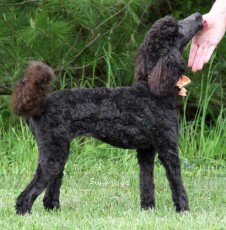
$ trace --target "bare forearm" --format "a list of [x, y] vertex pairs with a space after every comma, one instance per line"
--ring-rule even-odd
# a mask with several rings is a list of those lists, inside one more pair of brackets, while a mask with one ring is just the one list
[[226, 1], [224, 0], [216, 0], [212, 7], [210, 11], [210, 13], [217, 14], [221, 14], [222, 20], [224, 20], [224, 21], [226, 25]]
[[212, 12], [212, 10], [216, 12], [221, 12], [226, 11], [226, 1], [224, 0], [216, 0], [211, 9]]

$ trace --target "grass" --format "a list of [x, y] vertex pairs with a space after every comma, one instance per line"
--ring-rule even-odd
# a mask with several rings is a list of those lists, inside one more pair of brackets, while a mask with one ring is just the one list
[[[210, 62], [209, 68], [206, 76], [200, 79], [200, 84], [199, 99], [196, 105], [198, 109], [194, 118], [191, 122], [186, 119], [186, 113], [188, 105], [190, 99], [190, 95], [184, 99], [184, 116], [180, 120], [180, 144], [181, 152], [185, 158], [189, 158], [196, 161], [200, 159], [203, 165], [203, 161], [205, 161], [218, 164], [225, 165], [226, 153], [226, 118], [226, 108], [223, 102], [219, 103], [221, 109], [218, 110], [218, 115], [214, 117], [211, 113], [212, 113], [210, 104], [214, 97], [213, 95], [217, 92], [221, 95], [220, 98], [224, 97], [223, 91], [222, 84], [216, 83], [213, 74], [213, 64], [214, 56]], [[209, 116], [211, 117], [210, 122], [207, 122]]]
[[7, 229], [101, 229], [197, 229], [225, 229], [226, 221], [226, 172], [225, 167], [220, 164], [211, 164], [203, 165], [191, 163], [189, 158], [187, 162], [182, 158], [182, 169], [184, 181], [190, 201], [191, 212], [180, 214], [176, 213], [172, 203], [170, 190], [166, 179], [164, 169], [156, 158], [155, 176], [156, 190], [156, 209], [152, 211], [140, 211], [139, 202], [139, 192], [138, 167], [135, 152], [115, 148], [92, 139], [83, 138], [72, 142], [70, 157], [66, 166], [64, 179], [61, 191], [61, 211], [45, 211], [42, 205], [43, 194], [38, 198], [33, 207], [32, 215], [16, 216], [14, 208], [16, 198], [30, 180], [35, 169], [37, 157], [37, 147], [27, 127], [21, 122], [19, 127], [15, 129], [11, 127], [7, 132], [2, 132], [0, 155], [1, 159], [0, 164], [0, 229]]
[[31, 166], [25, 169], [26, 173], [23, 175], [19, 174], [1, 175], [0, 183], [3, 187], [0, 190], [0, 223], [1, 229], [83, 229], [196, 229], [225, 229], [226, 219], [225, 215], [226, 209], [226, 196], [225, 192], [226, 186], [226, 177], [224, 168], [218, 168], [194, 166], [191, 170], [183, 163], [183, 176], [190, 200], [191, 211], [189, 213], [177, 214], [173, 206], [170, 192], [163, 168], [157, 160], [155, 171], [156, 195], [156, 201], [157, 205], [156, 210], [143, 212], [139, 209], [138, 169], [134, 152], [119, 150], [107, 146], [105, 154], [110, 154], [108, 159], [97, 155], [96, 152], [103, 153], [103, 146], [96, 146], [92, 141], [79, 149], [88, 148], [90, 149], [79, 154], [72, 153], [66, 168], [64, 180], [61, 191], [61, 212], [52, 211], [50, 212], [45, 211], [42, 205], [42, 199], [43, 195], [34, 203], [32, 215], [20, 216], [16, 216], [14, 208], [16, 198], [28, 182], [32, 175]]

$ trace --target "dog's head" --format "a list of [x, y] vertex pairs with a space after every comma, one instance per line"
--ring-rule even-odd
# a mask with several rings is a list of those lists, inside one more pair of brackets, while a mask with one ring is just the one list
[[148, 32], [143, 42], [138, 50], [135, 68], [135, 80], [147, 80], [152, 93], [158, 96], [165, 96], [171, 93], [178, 92], [176, 84], [179, 79], [183, 74], [186, 66], [182, 57], [182, 52], [184, 47], [195, 34], [203, 27], [203, 22], [201, 13], [196, 13], [183, 20], [178, 21], [173, 17], [167, 16], [155, 22], [151, 28]]

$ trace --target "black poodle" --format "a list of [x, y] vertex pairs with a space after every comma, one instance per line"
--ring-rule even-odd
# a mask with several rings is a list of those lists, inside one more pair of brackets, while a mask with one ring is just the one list
[[43, 202], [46, 209], [59, 208], [59, 196], [64, 167], [69, 155], [69, 148], [71, 140], [77, 136], [91, 136], [117, 147], [129, 149], [137, 149], [137, 154], [140, 170], [140, 185], [141, 209], [155, 208], [153, 174], [155, 153], [157, 149], [159, 159], [165, 167], [167, 177], [171, 188], [173, 201], [177, 211], [189, 210], [187, 195], [182, 181], [178, 151], [178, 96], [179, 90], [177, 83], [185, 71], [185, 64], [181, 55], [183, 48], [194, 35], [201, 29], [203, 24], [201, 14], [195, 13], [186, 19], [179, 21], [169, 15], [155, 22], [148, 32], [143, 42], [138, 50], [135, 68], [135, 83], [130, 87], [83, 89], [74, 89], [58, 91], [48, 94], [49, 88], [49, 83], [54, 76], [52, 69], [48, 66], [38, 61], [31, 62], [23, 79], [18, 81], [13, 91], [12, 100], [12, 106], [15, 113], [26, 118], [28, 124], [37, 141], [39, 152], [39, 158], [36, 172], [31, 182], [16, 200], [16, 208], [17, 214], [29, 213], [36, 198], [46, 189]]

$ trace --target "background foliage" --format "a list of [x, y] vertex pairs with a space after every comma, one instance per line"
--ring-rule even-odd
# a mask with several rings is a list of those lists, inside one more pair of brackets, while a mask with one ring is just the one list
[[[206, 0], [187, 1], [183, 0], [152, 0], [78, 0], [69, 0], [65, 1], [57, 0], [2, 0], [0, 6], [0, 95], [10, 95], [13, 84], [22, 74], [29, 60], [42, 60], [54, 67], [57, 78], [54, 84], [56, 88], [87, 87], [129, 85], [133, 80], [134, 65], [136, 50], [153, 22], [166, 15], [172, 15], [179, 19], [183, 18], [197, 11], [204, 13], [208, 12], [212, 3]], [[201, 71], [195, 74], [187, 70], [187, 74], [191, 77], [193, 83], [189, 87], [189, 96], [181, 102], [180, 108], [182, 123], [181, 149], [192, 157], [197, 156], [204, 156], [207, 152], [214, 158], [226, 159], [225, 133], [224, 128], [225, 124], [226, 84], [225, 78], [226, 64], [225, 58], [226, 44], [225, 39], [223, 39], [209, 64]], [[11, 127], [19, 124], [17, 119], [11, 114], [8, 103], [8, 96], [0, 96], [1, 135], [11, 135]], [[187, 61], [189, 50], [189, 45], [185, 48], [184, 56]]]
[[[80, 80], [82, 72], [89, 82], [95, 76], [102, 81], [110, 80], [106, 77], [111, 77], [113, 82], [109, 81], [108, 84], [129, 84], [133, 79], [133, 69], [135, 52], [148, 29], [154, 21], [163, 16], [170, 14], [178, 18], [183, 18], [196, 11], [205, 12], [210, 8], [210, 3], [205, 4], [210, 1], [153, 1], [143, 0], [139, 1], [133, 0], [108, 0], [102, 1], [96, 0], [62, 1], [58, 0], [32, 1], [17, 1], [17, 6], [15, 1], [5, 0], [0, 5], [0, 24], [1, 28], [0, 35], [0, 43], [1, 61], [1, 83], [10, 83], [20, 76], [21, 72], [28, 60], [35, 59], [42, 60], [48, 63], [56, 69], [59, 76], [67, 75], [67, 80], [73, 77]], [[110, 73], [113, 76], [105, 76]], [[110, 67], [112, 71], [108, 71]]]

